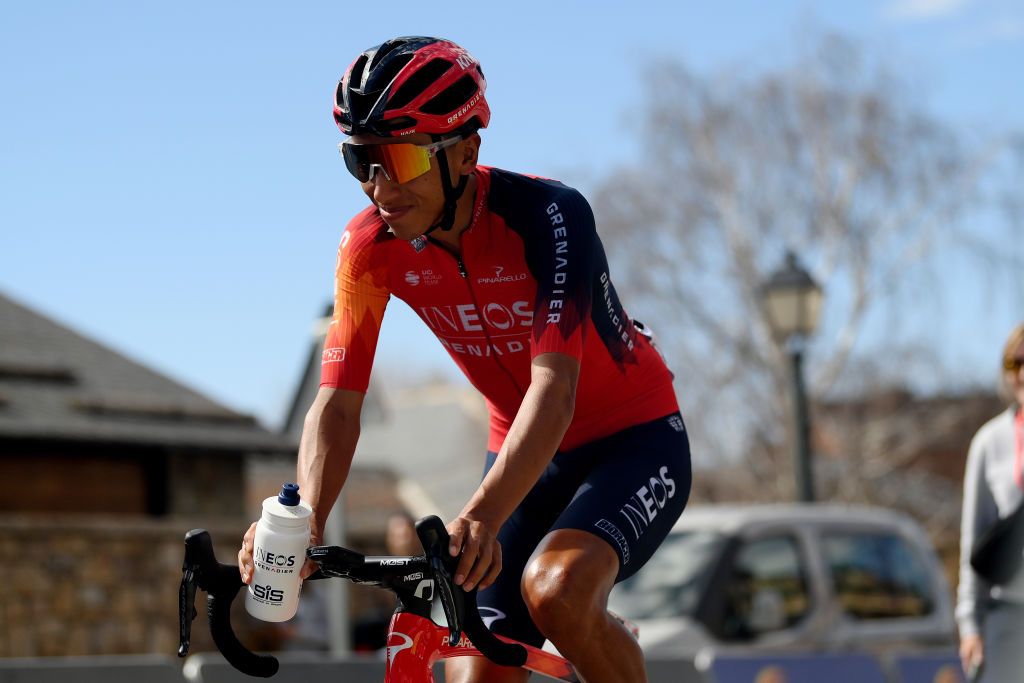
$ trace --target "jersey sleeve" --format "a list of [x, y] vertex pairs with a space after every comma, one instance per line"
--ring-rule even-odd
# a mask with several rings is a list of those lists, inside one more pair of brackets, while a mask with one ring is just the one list
[[537, 281], [537, 292], [532, 337], [532, 357], [549, 352], [559, 352], [582, 360], [585, 323], [591, 315], [594, 255], [598, 245], [593, 212], [585, 198], [577, 191], [560, 185], [558, 191], [551, 192], [537, 207], [538, 214], [525, 242], [527, 257]]
[[387, 286], [385, 262], [380, 247], [374, 236], [377, 231], [365, 228], [360, 230], [357, 216], [343, 234], [339, 247], [336, 271], [334, 310], [323, 348], [321, 370], [321, 386], [333, 387], [365, 392], [367, 388], [381, 323], [390, 294]]

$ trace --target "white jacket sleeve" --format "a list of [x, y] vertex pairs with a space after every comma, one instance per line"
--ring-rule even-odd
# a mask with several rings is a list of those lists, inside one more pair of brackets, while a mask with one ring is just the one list
[[991, 585], [974, 571], [970, 564], [971, 549], [979, 536], [999, 518], [997, 507], [985, 475], [986, 453], [991, 443], [983, 431], [975, 435], [969, 450], [965, 475], [961, 527], [959, 577], [957, 596], [956, 617], [961, 637], [980, 633]]

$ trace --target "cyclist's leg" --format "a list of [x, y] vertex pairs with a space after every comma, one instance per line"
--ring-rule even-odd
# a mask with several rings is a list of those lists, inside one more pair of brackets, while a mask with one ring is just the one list
[[[499, 531], [498, 540], [502, 548], [502, 570], [494, 584], [478, 594], [478, 603], [486, 623], [493, 632], [538, 647], [543, 644], [544, 638], [532, 621], [521, 594], [520, 583], [527, 562], [543, 537], [568, 504], [587, 473], [576, 468], [561, 467], [556, 457], [524, 500]], [[497, 666], [482, 657], [446, 660], [445, 676], [448, 683], [521, 683], [527, 680], [528, 671]], [[487, 469], [493, 464], [496, 454], [488, 452]]]
[[597, 460], [570, 505], [557, 520], [531, 558], [523, 578], [522, 591], [533, 620], [588, 683], [645, 680], [642, 652], [627, 629], [607, 612], [607, 597], [614, 583], [635, 573], [661, 544], [685, 506], [691, 483], [689, 445], [678, 414], [637, 426], [564, 455]]
[[607, 611], [607, 599], [619, 570], [619, 558], [606, 542], [589, 532], [573, 529], [558, 529], [547, 535], [531, 561], [523, 582], [524, 596], [534, 620], [545, 635], [572, 664], [587, 683], [628, 681], [638, 683], [646, 680], [643, 654], [635, 638], [622, 623]]

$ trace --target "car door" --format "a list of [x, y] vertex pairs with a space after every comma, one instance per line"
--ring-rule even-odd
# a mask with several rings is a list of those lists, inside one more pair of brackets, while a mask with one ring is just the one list
[[840, 648], [895, 649], [912, 646], [948, 645], [953, 637], [948, 596], [943, 594], [945, 587], [937, 582], [935, 568], [929, 566], [929, 556], [897, 528], [840, 526], [823, 528], [818, 532], [822, 558], [839, 617], [829, 634], [830, 646]]
[[805, 544], [793, 530], [761, 530], [755, 534], [735, 537], [698, 611], [698, 618], [717, 641], [725, 646], [744, 646], [784, 647], [803, 641], [814, 607], [814, 600]]

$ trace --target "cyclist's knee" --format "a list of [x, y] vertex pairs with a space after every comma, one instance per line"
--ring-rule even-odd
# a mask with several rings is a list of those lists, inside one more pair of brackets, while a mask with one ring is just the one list
[[618, 558], [606, 544], [585, 532], [566, 530], [549, 535], [531, 559], [523, 575], [521, 586], [522, 595], [534, 621], [547, 638], [556, 641], [562, 630], [578, 630], [579, 617], [591, 611], [604, 611], [607, 596], [618, 570]]

